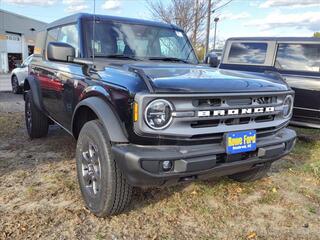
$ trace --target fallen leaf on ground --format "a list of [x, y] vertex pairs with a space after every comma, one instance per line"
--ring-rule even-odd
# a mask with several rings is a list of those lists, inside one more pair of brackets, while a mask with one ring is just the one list
[[256, 238], [257, 234], [255, 231], [252, 231], [247, 234], [247, 239], [252, 239]]

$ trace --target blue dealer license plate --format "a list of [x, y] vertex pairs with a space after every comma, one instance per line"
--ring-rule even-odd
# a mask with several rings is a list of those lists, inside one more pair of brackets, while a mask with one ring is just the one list
[[256, 131], [254, 130], [249, 130], [251, 131], [236, 132], [232, 132], [227, 134], [226, 137], [226, 148], [227, 154], [235, 154], [239, 153], [248, 152], [256, 150]]

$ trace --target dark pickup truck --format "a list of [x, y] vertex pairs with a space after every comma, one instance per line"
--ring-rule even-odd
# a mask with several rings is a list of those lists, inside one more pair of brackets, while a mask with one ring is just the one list
[[97, 216], [106, 216], [121, 213], [130, 201], [132, 191], [132, 187], [155, 187], [225, 175], [239, 181], [255, 180], [265, 176], [272, 162], [289, 153], [294, 146], [296, 135], [294, 131], [286, 128], [292, 115], [294, 93], [282, 79], [275, 75], [259, 74], [252, 75], [235, 71], [217, 70], [200, 64], [186, 35], [179, 27], [162, 23], [117, 17], [83, 14], [76, 14], [50, 24], [38, 35], [34, 56], [29, 66], [29, 77], [24, 83], [26, 124], [29, 136], [35, 138], [46, 136], [50, 124], [56, 123], [77, 139], [76, 156], [78, 178], [82, 195], [88, 208]]

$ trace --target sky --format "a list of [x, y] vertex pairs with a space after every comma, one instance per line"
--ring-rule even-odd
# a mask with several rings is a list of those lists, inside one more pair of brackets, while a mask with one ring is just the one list
[[[269, 36], [312, 36], [314, 32], [320, 31], [320, 0], [233, 0], [230, 4], [222, 8], [212, 15], [212, 19], [219, 17], [217, 29], [217, 37], [218, 41], [222, 42], [230, 37]], [[46, 22], [51, 22], [57, 19], [79, 12], [93, 13], [93, 0], [0, 0], [0, 8], [9, 11]], [[96, 13], [101, 14], [113, 15], [152, 20], [146, 1], [147, 0], [96, 0]], [[214, 30], [214, 26], [212, 23], [210, 40], [212, 42]], [[171, 0], [161, 0], [166, 4]], [[222, 4], [228, 0], [220, 0]]]

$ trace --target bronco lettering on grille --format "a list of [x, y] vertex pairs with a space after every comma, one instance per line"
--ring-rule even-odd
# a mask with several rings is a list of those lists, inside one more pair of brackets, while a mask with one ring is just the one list
[[198, 112], [197, 116], [200, 117], [219, 116], [223, 116], [242, 115], [253, 114], [258, 113], [256, 114], [263, 113], [271, 113], [275, 111], [275, 107], [258, 107], [256, 108], [238, 108], [225, 110], [223, 109], [208, 111], [198, 111]]

